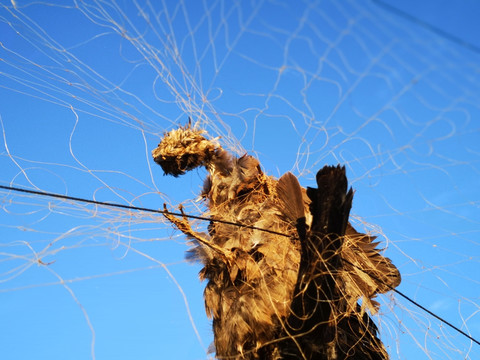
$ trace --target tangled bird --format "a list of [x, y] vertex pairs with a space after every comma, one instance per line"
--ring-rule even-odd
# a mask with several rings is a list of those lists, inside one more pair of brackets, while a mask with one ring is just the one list
[[252, 359], [385, 360], [389, 357], [378, 335], [378, 330], [368, 313], [375, 313], [379, 305], [374, 299], [377, 294], [386, 292], [398, 286], [401, 280], [399, 272], [389, 259], [382, 255], [373, 237], [357, 232], [348, 221], [354, 191], [349, 190], [344, 167], [326, 166], [316, 174], [317, 188], [302, 188], [294, 175], [288, 172], [278, 180], [263, 173], [258, 160], [248, 155], [236, 157], [224, 150], [216, 139], [210, 139], [205, 131], [194, 128], [189, 124], [166, 133], [152, 155], [165, 172], [176, 177], [202, 165], [209, 171], [201, 195], [206, 202], [208, 216], [212, 219], [208, 227], [208, 234], [194, 231], [185, 217], [179, 218], [167, 213], [166, 217], [191, 240], [193, 246], [188, 253], [188, 257], [202, 262], [204, 266], [199, 275], [201, 280], [208, 280], [204, 293], [206, 313], [213, 320], [214, 350], [218, 359]]

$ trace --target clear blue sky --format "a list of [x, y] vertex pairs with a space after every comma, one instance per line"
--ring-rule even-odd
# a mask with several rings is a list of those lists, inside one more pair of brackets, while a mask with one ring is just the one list
[[[304, 186], [312, 185], [315, 172], [325, 164], [345, 163], [349, 180], [356, 191], [353, 210], [354, 221], [362, 230], [364, 221], [385, 234], [381, 241], [404, 277], [400, 290], [479, 339], [479, 269], [480, 78], [479, 3], [475, 1], [364, 1], [246, 2], [150, 1], [108, 3], [56, 1], [46, 3], [17, 0], [0, 4], [0, 114], [3, 145], [0, 150], [0, 185], [9, 184], [76, 196], [153, 208], [183, 203], [188, 211], [197, 215], [199, 203], [192, 203], [200, 189], [205, 171], [194, 171], [178, 179], [165, 177], [149, 156], [164, 131], [187, 121], [189, 115], [232, 151], [258, 155], [266, 172], [275, 177], [292, 170]], [[209, 322], [203, 311], [202, 285], [197, 278], [199, 266], [184, 262], [185, 240], [159, 217], [0, 191], [0, 359], [204, 359], [212, 338]], [[385, 297], [379, 320], [382, 336], [393, 359], [479, 359], [480, 348], [399, 297]]]

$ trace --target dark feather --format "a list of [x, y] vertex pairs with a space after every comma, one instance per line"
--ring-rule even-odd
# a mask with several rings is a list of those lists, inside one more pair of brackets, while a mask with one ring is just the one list
[[307, 230], [305, 212], [305, 207], [302, 190], [297, 178], [292, 173], [288, 172], [277, 181], [276, 190], [279, 202], [280, 211], [285, 215], [287, 219], [295, 225], [300, 239], [305, 239]]
[[299, 183], [296, 177], [292, 173], [288, 172], [278, 180], [276, 186], [276, 190], [283, 214], [293, 223], [296, 223], [298, 219], [305, 217], [305, 210], [301, 188]]

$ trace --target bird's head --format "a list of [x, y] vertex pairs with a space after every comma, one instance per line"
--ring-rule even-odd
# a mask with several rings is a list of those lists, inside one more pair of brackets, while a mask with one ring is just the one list
[[188, 171], [200, 166], [208, 166], [214, 155], [216, 150], [220, 147], [215, 138], [210, 140], [205, 137], [206, 131], [193, 128], [189, 122], [186, 126], [177, 128], [166, 133], [156, 149], [152, 151], [154, 161], [160, 165], [165, 173], [176, 177], [184, 174]]

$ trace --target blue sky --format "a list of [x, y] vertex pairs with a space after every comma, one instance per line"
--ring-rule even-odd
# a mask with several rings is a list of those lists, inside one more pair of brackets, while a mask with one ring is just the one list
[[[354, 222], [361, 230], [368, 224], [386, 236], [380, 239], [404, 278], [399, 290], [478, 338], [479, 244], [479, 86], [478, 23], [480, 7], [476, 1], [384, 2], [419, 20], [414, 22], [376, 2], [237, 2], [184, 2], [81, 2], [76, 8], [72, 2], [4, 2], [0, 8], [0, 113], [3, 138], [0, 153], [0, 183], [143, 207], [162, 208], [164, 202], [173, 208], [182, 202], [189, 212], [197, 214], [202, 204], [191, 202], [199, 192], [205, 173], [199, 169], [177, 179], [165, 177], [150, 157], [163, 132], [186, 122], [190, 115], [229, 149], [239, 154], [247, 152], [259, 157], [266, 172], [275, 177], [292, 170], [304, 186], [312, 186], [315, 172], [325, 164], [345, 163], [350, 182], [356, 191], [353, 208]], [[185, 239], [160, 217], [1, 191], [0, 234], [1, 357], [7, 359], [45, 358], [54, 359], [204, 359], [212, 338], [209, 321], [204, 315], [201, 284], [196, 277], [200, 267], [184, 262]], [[392, 359], [431, 358], [435, 359], [478, 358], [480, 349], [401, 298], [386, 296], [378, 322]], [[443, 37], [436, 28], [469, 45]]]

